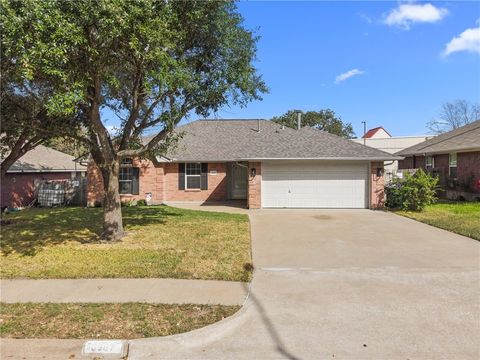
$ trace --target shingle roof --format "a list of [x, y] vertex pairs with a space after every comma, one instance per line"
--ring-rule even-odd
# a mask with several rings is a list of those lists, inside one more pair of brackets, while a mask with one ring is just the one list
[[17, 161], [11, 167], [7, 172], [49, 172], [72, 171], [86, 171], [86, 167], [74, 162], [74, 157], [64, 153], [45, 146], [40, 145], [28, 152]]
[[298, 130], [285, 127], [267, 120], [199, 120], [180, 127], [176, 131], [184, 133], [175, 150], [168, 153], [166, 157], [174, 161], [228, 161], [274, 159], [332, 159], [355, 160], [394, 160], [399, 158], [390, 154], [322, 131], [307, 127]]
[[397, 152], [395, 155], [405, 156], [409, 155], [424, 154], [443, 153], [472, 150], [480, 149], [480, 120], [476, 121], [451, 131], [442, 134], [423, 142]]

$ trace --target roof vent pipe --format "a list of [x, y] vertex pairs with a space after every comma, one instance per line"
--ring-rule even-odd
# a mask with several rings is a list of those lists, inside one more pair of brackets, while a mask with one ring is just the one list
[[293, 112], [297, 113], [297, 129], [300, 129], [301, 128], [301, 124], [302, 112], [301, 110], [296, 110]]
[[260, 132], [260, 119], [258, 119], [257, 122], [257, 132]]

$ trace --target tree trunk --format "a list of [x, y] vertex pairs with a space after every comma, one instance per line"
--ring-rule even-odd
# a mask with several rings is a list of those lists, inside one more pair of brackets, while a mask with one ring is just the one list
[[123, 237], [124, 233], [123, 228], [121, 205], [119, 190], [119, 165], [118, 161], [115, 161], [107, 167], [102, 167], [102, 173], [104, 184], [104, 192], [105, 192], [103, 204], [104, 213], [104, 217], [102, 239], [110, 241], [118, 240]]

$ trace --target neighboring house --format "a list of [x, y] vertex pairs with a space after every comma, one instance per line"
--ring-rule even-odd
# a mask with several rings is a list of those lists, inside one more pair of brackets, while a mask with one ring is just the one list
[[[162, 157], [153, 160], [125, 159], [121, 168], [120, 187], [122, 200], [136, 200], [151, 196], [151, 203], [224, 201], [232, 199], [243, 199], [249, 208], [372, 208], [382, 207], [384, 198], [383, 161], [400, 159], [388, 153], [359, 144], [322, 131], [306, 127], [299, 130], [288, 128], [267, 120], [198, 120], [177, 129], [183, 136], [175, 150]], [[101, 203], [103, 197], [102, 176], [92, 161], [88, 173], [88, 204]]]
[[56, 150], [40, 145], [28, 152], [17, 161], [11, 167], [7, 172], [5, 180], [1, 185], [1, 207], [21, 207], [29, 205], [34, 199], [35, 187], [35, 182], [43, 180], [69, 180], [80, 177], [85, 175], [87, 168], [74, 161], [74, 157]]
[[[394, 137], [390, 135], [390, 133], [382, 127], [377, 127], [367, 131], [363, 137], [359, 139], [352, 139], [353, 141], [393, 154], [398, 152], [406, 148], [414, 145], [433, 137], [433, 136], [422, 135], [416, 136], [408, 136]], [[385, 181], [387, 182], [391, 181], [398, 171], [398, 161], [389, 161], [384, 163], [385, 171]]]
[[440, 185], [446, 189], [462, 187], [465, 191], [478, 193], [480, 190], [480, 120], [474, 122], [449, 132], [441, 134], [434, 138], [405, 149], [395, 154], [406, 158], [399, 161], [399, 169], [423, 169], [436, 174], [440, 177]]

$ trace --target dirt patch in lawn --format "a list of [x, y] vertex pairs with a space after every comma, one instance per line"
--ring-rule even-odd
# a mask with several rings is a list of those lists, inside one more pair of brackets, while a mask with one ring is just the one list
[[163, 336], [181, 333], [200, 328], [219, 321], [233, 314], [239, 310], [240, 306], [205, 305], [176, 305], [136, 303], [114, 304], [63, 304], [41, 303], [10, 304], [2, 303], [0, 309], [0, 335], [4, 338], [25, 338], [90, 339], [100, 338], [105, 339], [128, 339]]

